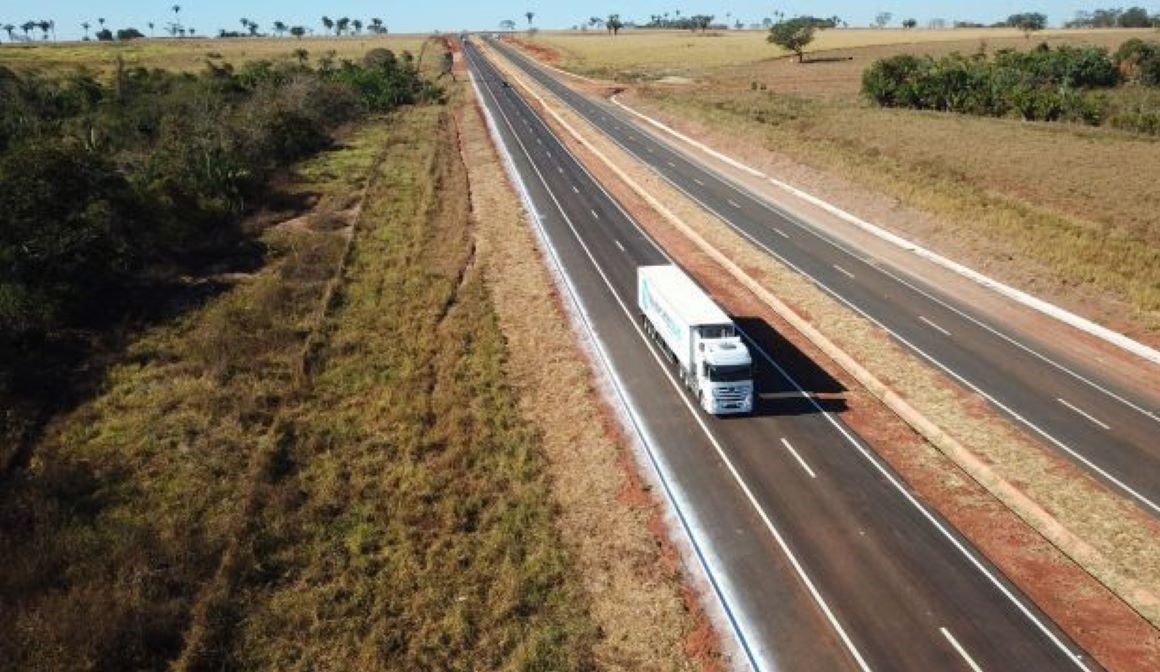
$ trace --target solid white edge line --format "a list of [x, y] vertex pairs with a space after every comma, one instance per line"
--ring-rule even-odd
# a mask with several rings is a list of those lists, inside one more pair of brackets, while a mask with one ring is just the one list
[[[537, 210], [500, 132], [496, 121], [486, 103], [476, 79], [471, 76], [472, 86], [480, 100], [490, 133], [504, 160], [505, 171], [517, 190], [533, 222], [536, 236], [554, 267], [552, 274], [563, 284], [573, 310], [568, 311], [588, 338], [604, 372], [608, 376], [615, 400], [610, 400], [624, 415], [631, 426], [631, 435], [636, 437], [634, 443], [652, 466], [656, 477], [692, 548], [696, 562], [691, 564], [700, 568], [724, 612], [724, 619], [735, 637], [747, 663], [755, 670], [761, 669], [744, 631], [753, 627], [740, 621], [741, 615], [732, 608], [726, 593], [734, 594], [736, 590], [728, 576], [719, 565], [721, 560], [703, 550], [697, 539], [700, 527], [697, 511], [687, 503], [685, 494], [666, 474], [668, 466], [654, 449], [656, 441], [628, 397], [627, 391], [581, 301], [579, 295], [549, 239]], [[761, 646], [755, 636], [753, 645]], [[493, 102], [496, 97], [488, 90]], [[496, 110], [502, 111], [496, 100]], [[511, 123], [505, 118], [510, 130]]]
[[[1091, 672], [1080, 656], [1070, 650], [1058, 636], [1044, 623], [957, 538], [922, 504], [907, 490], [884, 464], [854, 437], [830, 412], [826, 410], [762, 348], [742, 330], [738, 329], [739, 333], [801, 393], [808, 398], [815, 408], [892, 486], [934, 526], [953, 547], [957, 550], [1011, 603], [1080, 670]], [[668, 254], [656, 244], [632, 217], [613, 199], [619, 209], [634, 226], [645, 240], [649, 241], [663, 255], [672, 261]], [[827, 287], [814, 280], [819, 286], [884, 329], [882, 325], [839, 296]], [[753, 242], [807, 277], [813, 278], [756, 240], [749, 237]], [[670, 184], [720, 218], [720, 214], [666, 178]], [[609, 134], [604, 134], [625, 151], [630, 151]], [[1026, 424], [1025, 419], [999, 404], [1003, 408]], [[579, 166], [595, 180], [579, 160], [572, 156]], [[604, 194], [610, 197], [599, 181], [594, 181]], [[537, 122], [547, 130], [546, 124], [537, 115]], [[886, 330], [904, 343], [909, 342]], [[930, 359], [923, 351], [915, 348], [917, 352]], [[1102, 472], [1099, 468], [1085, 461], [1092, 468]], [[973, 387], [978, 392], [986, 396], [984, 392]], [[1084, 460], [1082, 456], [1076, 454], [1077, 459]], [[571, 155], [571, 151], [565, 146], [565, 150]], [[1043, 435], [1055, 441], [1050, 435]], [[1071, 450], [1060, 444], [1066, 450]]]
[[611, 102], [621, 108], [721, 161], [753, 176], [766, 179], [776, 186], [896, 246], [913, 253], [1026, 306], [1112, 344], [1155, 364], [1160, 364], [1160, 351], [1032, 295], [1000, 282], [968, 267], [920, 246], [915, 243], [875, 225], [789, 184], [771, 177], [719, 152], [700, 142], [620, 102], [617, 96], [611, 96]]
[[786, 438], [781, 438], [780, 441], [784, 446], [792, 455], [796, 459], [800, 466], [804, 469], [811, 479], [816, 479], [816, 474], [809, 466], [802, 457], [790, 443]]
[[1057, 401], [1076, 413], [1082, 416], [1091, 422], [1101, 427], [1105, 430], [1109, 430], [1112, 428], [1107, 424], [1062, 398], [1057, 398]]
[[[595, 268], [601, 276], [613, 297], [620, 306], [640, 338], [644, 340], [654, 358], [686, 407], [711, 444], [749, 502], [767, 528], [805, 586], [861, 670], [869, 672], [869, 666], [828, 605], [781, 534], [760, 504], [751, 490], [699, 413], [683, 392], [681, 386], [672, 375], [670, 369], [654, 351], [650, 341], [637, 324], [630, 311], [624, 304], [567, 215], [529, 156], [529, 160], [549, 196], [553, 199], [559, 211]], [[657, 247], [665, 257], [669, 256]], [[502, 108], [497, 108], [503, 116]], [[518, 143], [523, 143], [515, 136]]]
[[918, 315], [918, 319], [941, 333], [946, 336], [951, 336], [950, 332], [936, 323], [922, 315]]
[[940, 627], [939, 630], [955, 650], [967, 664], [973, 672], [983, 672], [982, 669], [965, 650], [949, 630], [945, 627]]

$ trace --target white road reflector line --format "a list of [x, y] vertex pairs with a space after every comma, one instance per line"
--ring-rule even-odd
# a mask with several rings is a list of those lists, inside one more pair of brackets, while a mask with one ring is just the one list
[[973, 672], [982, 672], [982, 668], [977, 664], [954, 637], [946, 627], [940, 627], [940, 631]]
[[787, 439], [781, 437], [781, 442], [789, 452], [790, 452], [800, 465], [812, 479], [816, 479], [816, 475], [814, 472], [788, 441]]
[[1106, 430], [1110, 430], [1110, 426], [1084, 411], [1076, 406], [1061, 398], [1056, 398], [1059, 402], [1071, 410], [1079, 414], [1095, 424]]
[[614, 242], [616, 245], [621, 251], [622, 252], [626, 252], [625, 247], [621, 244], [619, 240], [614, 239]]
[[949, 337], [951, 335], [949, 331], [932, 321], [925, 317], [920, 315], [918, 318], [920, 320], [944, 335]]
[[789, 239], [789, 235], [780, 229], [773, 226], [773, 230], [779, 235], [784, 238]]
[[848, 271], [837, 264], [833, 264], [833, 268], [837, 270], [841, 273], [852, 279], [855, 277], [854, 274]]

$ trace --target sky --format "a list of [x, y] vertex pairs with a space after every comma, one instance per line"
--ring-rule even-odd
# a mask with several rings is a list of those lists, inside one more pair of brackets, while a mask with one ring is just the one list
[[[0, 24], [23, 24], [26, 20], [53, 19], [60, 39], [77, 39], [83, 34], [81, 23], [87, 20], [94, 25], [101, 16], [112, 29], [133, 26], [147, 33], [146, 24], [154, 21], [158, 31], [175, 16], [170, 7], [175, 2], [182, 7], [178, 18], [183, 25], [195, 27], [199, 34], [213, 35], [220, 29], [241, 30], [239, 19], [244, 16], [259, 23], [262, 31], [269, 31], [272, 21], [281, 20], [289, 25], [302, 24], [321, 30], [319, 17], [382, 18], [392, 32], [418, 32], [493, 29], [503, 19], [511, 19], [526, 27], [525, 11], [535, 11], [534, 25], [546, 28], [568, 28], [594, 15], [620, 14], [623, 20], [647, 20], [650, 15], [680, 9], [683, 15], [712, 14], [722, 21], [729, 12], [732, 21], [756, 22], [778, 10], [788, 15], [809, 14], [820, 16], [838, 15], [852, 26], [867, 26], [878, 12], [890, 11], [896, 23], [912, 16], [923, 26], [930, 18], [992, 22], [1021, 11], [1039, 11], [1047, 14], [1053, 26], [1073, 17], [1077, 10], [1137, 4], [1129, 0], [1086, 3], [1074, 0], [1043, 2], [1039, 0], [979, 0], [969, 3], [948, 1], [896, 0], [807, 2], [803, 0], [779, 3], [738, 0], [677, 1], [601, 0], [585, 3], [563, 0], [453, 0], [396, 2], [374, 2], [367, 0], [329, 0], [320, 3], [303, 0], [112, 0], [5, 0], [0, 7]], [[1156, 0], [1139, 3], [1154, 12], [1160, 12]]]

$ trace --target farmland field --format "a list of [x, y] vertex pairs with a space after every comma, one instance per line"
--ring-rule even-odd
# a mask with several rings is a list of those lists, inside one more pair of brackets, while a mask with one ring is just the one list
[[[189, 71], [201, 69], [207, 60], [213, 59], [236, 64], [257, 59], [286, 60], [295, 58], [293, 52], [300, 48], [307, 50], [311, 58], [318, 58], [333, 50], [337, 59], [357, 59], [373, 48], [388, 48], [400, 52], [407, 49], [418, 56], [428, 35], [392, 35], [383, 37], [374, 36], [289, 38], [185, 39], [158, 39], [138, 40], [126, 43], [77, 42], [58, 44], [6, 44], [0, 47], [0, 65], [15, 69], [62, 70], [80, 66], [107, 72], [115, 68], [119, 57], [130, 67], [137, 66]], [[432, 60], [436, 60], [436, 53], [429, 49]]]
[[[810, 182], [827, 197], [888, 226], [1001, 277], [1146, 339], [1160, 330], [1160, 209], [1154, 176], [1160, 174], [1160, 152], [1155, 138], [1106, 128], [873, 107], [859, 96], [862, 71], [877, 59], [901, 53], [940, 54], [1064, 44], [1097, 44], [1113, 50], [1127, 38], [1158, 39], [1160, 34], [1150, 30], [1043, 31], [1028, 39], [1010, 29], [924, 31], [822, 30], [803, 64], [781, 57], [759, 31], [704, 36], [681, 33], [624, 33], [617, 38], [594, 34], [542, 34], [529, 44], [540, 58], [555, 58], [559, 67], [627, 84], [623, 99], [705, 139], [724, 150], [790, 179]], [[1107, 93], [1111, 109], [1136, 101], [1156, 105], [1156, 92], [1140, 87], [1120, 87]]]

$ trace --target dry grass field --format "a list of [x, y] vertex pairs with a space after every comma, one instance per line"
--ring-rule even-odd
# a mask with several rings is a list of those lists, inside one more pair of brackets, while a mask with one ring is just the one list
[[[1160, 194], [1155, 177], [1160, 174], [1160, 146], [1156, 139], [1110, 129], [871, 107], [859, 98], [861, 72], [876, 59], [899, 53], [939, 54], [1030, 47], [1046, 40], [1049, 44], [1098, 44], [1113, 49], [1128, 38], [1160, 39], [1160, 33], [1148, 30], [1047, 31], [1027, 39], [1011, 30], [839, 31], [821, 32], [809, 64], [759, 53], [776, 53], [757, 32], [705, 37], [673, 34], [626, 34], [619, 37], [549, 34], [537, 38], [536, 44], [559, 51], [561, 67], [631, 83], [626, 99], [753, 163], [795, 164], [806, 173], [832, 177], [830, 196], [856, 212], [870, 194], [892, 201], [891, 218], [875, 220], [997, 275], [1143, 338], [1153, 338], [1160, 329]], [[885, 40], [893, 44], [859, 47], [838, 45], [839, 38], [845, 42]], [[1116, 90], [1114, 97], [1147, 96], [1148, 91]], [[734, 48], [700, 47], [700, 43], [732, 44]], [[635, 51], [638, 65], [626, 68], [617, 63], [631, 62]], [[677, 58], [681, 49], [698, 57]]]
[[[391, 35], [382, 37], [374, 36], [289, 38], [185, 39], [144, 39], [126, 43], [75, 42], [56, 44], [6, 44], [0, 47], [0, 66], [16, 69], [34, 69], [49, 71], [83, 67], [105, 72], [113, 70], [119, 57], [128, 65], [189, 71], [201, 69], [207, 60], [213, 59], [236, 64], [257, 59], [286, 60], [295, 58], [293, 52], [299, 48], [307, 49], [312, 60], [334, 51], [336, 59], [357, 59], [372, 48], [387, 48], [400, 52], [407, 49], [418, 56], [428, 38], [424, 35]], [[437, 59], [439, 53], [428, 47], [432, 60]]]
[[[750, 64], [786, 56], [787, 52], [766, 42], [767, 32], [756, 30], [693, 33], [686, 31], [667, 31], [640, 30], [623, 32], [615, 38], [601, 31], [539, 32], [533, 41], [559, 51], [560, 66], [582, 74], [619, 79], [653, 79], [667, 75], [690, 76], [705, 70], [726, 66]], [[807, 53], [834, 56], [830, 52], [875, 46], [898, 47], [919, 47], [955, 43], [977, 45], [979, 41], [1025, 43], [1029, 41], [1017, 29], [1003, 28], [936, 30], [870, 29], [820, 30]], [[1119, 43], [1129, 31], [1117, 30], [1088, 31], [1048, 30], [1035, 34], [1030, 43], [1046, 40], [1054, 42], [1077, 40]]]

